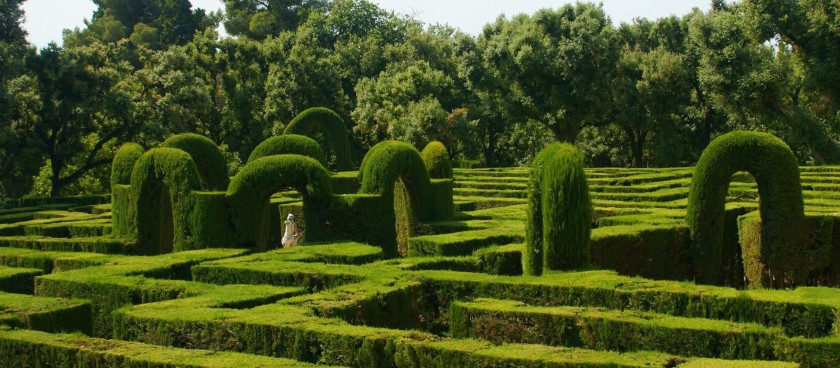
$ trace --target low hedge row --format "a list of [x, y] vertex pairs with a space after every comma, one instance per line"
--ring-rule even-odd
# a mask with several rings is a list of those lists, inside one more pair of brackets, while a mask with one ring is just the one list
[[451, 333], [453, 338], [476, 338], [497, 343], [522, 343], [616, 351], [657, 351], [684, 356], [732, 359], [779, 360], [780, 355], [774, 350], [785, 337], [784, 332], [777, 328], [767, 328], [757, 324], [677, 317], [644, 312], [607, 310], [577, 307], [532, 307], [519, 302], [485, 299], [479, 299], [473, 302], [456, 302], [451, 305]]
[[178, 349], [125, 341], [97, 339], [78, 335], [62, 335], [23, 330], [0, 331], [0, 360], [10, 367], [76, 367], [81, 368], [112, 367], [135, 368], [205, 368], [314, 367], [314, 365], [286, 359], [244, 354], [194, 349]]
[[471, 255], [476, 250], [494, 245], [501, 245], [515, 243], [520, 243], [525, 240], [520, 231], [515, 230], [509, 231], [503, 228], [493, 228], [489, 229], [465, 231], [448, 234], [419, 236], [409, 239], [409, 256], [413, 257], [418, 256], [460, 256]]
[[89, 301], [41, 297], [0, 292], [0, 324], [12, 327], [51, 332], [71, 332], [78, 331], [89, 334], [91, 330], [91, 305]]
[[36, 268], [20, 268], [4, 266], [0, 266], [0, 291], [11, 293], [28, 294], [32, 294], [34, 289], [34, 281], [35, 277], [43, 274], [43, 270]]
[[8, 247], [52, 251], [77, 252], [87, 252], [109, 254], [130, 254], [134, 252], [134, 247], [131, 245], [111, 237], [69, 238], [58, 238], [31, 236], [13, 236], [9, 237], [0, 237], [0, 247]]

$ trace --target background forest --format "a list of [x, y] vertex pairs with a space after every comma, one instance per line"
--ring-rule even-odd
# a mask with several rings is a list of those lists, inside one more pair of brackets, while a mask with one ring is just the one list
[[[108, 192], [109, 161], [122, 142], [135, 141], [149, 148], [174, 133], [193, 132], [207, 136], [223, 147], [232, 174], [260, 141], [281, 131], [296, 114], [310, 107], [323, 106], [339, 112], [352, 134], [356, 162], [370, 146], [387, 139], [405, 140], [420, 147], [435, 139], [447, 145], [455, 165], [495, 167], [527, 164], [542, 147], [557, 140], [572, 142], [583, 150], [588, 166], [651, 167], [691, 166], [711, 139], [727, 131], [742, 129], [772, 132], [790, 144], [802, 164], [840, 163], [840, 3], [835, 0], [746, 0], [734, 3], [715, 0], [707, 11], [696, 10], [683, 16], [614, 25], [598, 4], [582, 3], [496, 20], [475, 37], [446, 26], [425, 24], [359, 0], [225, 0], [224, 14], [194, 9], [188, 0], [94, 0], [98, 7], [83, 29], [66, 30], [62, 46], [51, 44], [39, 51], [29, 44], [22, 26], [22, 0], [0, 0], [0, 200], [25, 196], [53, 196]], [[222, 39], [216, 30], [222, 25], [228, 35]]]

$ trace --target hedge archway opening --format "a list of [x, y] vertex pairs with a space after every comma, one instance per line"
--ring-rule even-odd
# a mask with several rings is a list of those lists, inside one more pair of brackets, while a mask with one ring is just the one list
[[720, 284], [726, 199], [732, 175], [740, 171], [748, 172], [753, 176], [757, 184], [759, 196], [759, 208], [762, 225], [760, 233], [763, 262], [769, 270], [780, 271], [797, 266], [792, 264], [798, 250], [797, 242], [800, 237], [799, 230], [804, 219], [804, 206], [798, 164], [792, 151], [781, 139], [766, 133], [737, 131], [725, 134], [712, 141], [702, 154], [693, 174], [688, 201], [687, 222], [690, 230], [696, 282], [701, 283]]
[[136, 236], [134, 236], [139, 254], [159, 254], [184, 249], [190, 236], [189, 217], [193, 207], [190, 201], [190, 192], [201, 189], [201, 178], [194, 162], [188, 153], [175, 148], [156, 148], [144, 153], [137, 161], [132, 172], [131, 183], [131, 206], [133, 210]]
[[319, 162], [312, 158], [300, 155], [284, 154], [259, 158], [245, 165], [232, 180], [226, 195], [232, 208], [232, 220], [243, 246], [264, 249], [273, 248], [268, 242], [271, 224], [270, 201], [272, 195], [290, 188], [299, 192], [303, 198], [304, 226], [308, 240], [322, 240], [324, 231], [321, 213], [328, 208], [333, 199], [329, 173]]
[[347, 128], [342, 118], [335, 111], [322, 107], [315, 107], [303, 111], [294, 118], [285, 128], [283, 134], [297, 134], [312, 137], [319, 132], [322, 132], [330, 143], [336, 160], [336, 168], [340, 171], [349, 171], [353, 170], [348, 133]]

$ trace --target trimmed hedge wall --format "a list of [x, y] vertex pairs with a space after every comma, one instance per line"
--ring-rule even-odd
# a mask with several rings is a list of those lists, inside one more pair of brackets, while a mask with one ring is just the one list
[[433, 179], [453, 179], [453, 171], [448, 152], [445, 146], [440, 141], [434, 141], [429, 143], [428, 143], [421, 153], [424, 162], [429, 175]]
[[130, 193], [130, 208], [134, 213], [132, 233], [126, 237], [137, 244], [135, 251], [139, 254], [157, 254], [186, 249], [192, 235], [189, 224], [194, 206], [191, 199], [191, 192], [202, 188], [200, 174], [190, 154], [178, 149], [170, 148], [155, 148], [142, 155], [133, 169]]
[[60, 298], [38, 297], [29, 295], [13, 294], [0, 292], [0, 325], [49, 332], [73, 332], [78, 331], [88, 334], [92, 332], [92, 311], [90, 302], [83, 300], [71, 300]]
[[523, 257], [525, 275], [539, 275], [546, 271], [570, 269], [586, 267], [589, 263], [589, 242], [592, 220], [592, 208], [582, 155], [571, 144], [556, 143], [548, 146], [537, 155], [532, 164], [529, 187], [526, 233], [526, 248]]
[[760, 200], [762, 250], [761, 255], [766, 268], [764, 272], [768, 277], [748, 280], [751, 287], [773, 287], [782, 288], [793, 285], [787, 275], [808, 266], [795, 261], [800, 250], [799, 243], [804, 235], [799, 231], [804, 217], [804, 206], [798, 166], [795, 155], [783, 141], [767, 133], [737, 131], [722, 135], [711, 142], [696, 165], [689, 194], [687, 220], [692, 240], [694, 271], [698, 283], [720, 284], [724, 228], [724, 208], [728, 189], [732, 175], [739, 171], [746, 171], [752, 174], [757, 183]]
[[208, 190], [226, 190], [229, 184], [229, 180], [226, 161], [219, 148], [213, 141], [206, 137], [192, 133], [183, 133], [169, 137], [159, 145], [163, 148], [176, 148], [188, 153], [194, 162], [202, 179], [203, 187]]
[[294, 188], [303, 195], [306, 237], [311, 241], [324, 239], [321, 215], [333, 200], [330, 177], [327, 171], [319, 162], [312, 158], [298, 155], [275, 155], [258, 159], [245, 166], [232, 180], [226, 196], [231, 209], [231, 219], [237, 235], [233, 240], [239, 242], [235, 246], [253, 247], [268, 249], [269, 218], [269, 198], [272, 194], [288, 187]]
[[269, 138], [260, 143], [250, 154], [247, 162], [249, 163], [266, 156], [285, 154], [297, 154], [313, 158], [326, 167], [327, 164], [325, 154], [318, 142], [306, 136], [294, 134], [286, 134]]
[[347, 171], [352, 170], [348, 132], [343, 120], [338, 114], [331, 110], [323, 107], [314, 107], [306, 110], [297, 115], [286, 127], [283, 134], [297, 134], [309, 136], [319, 130], [323, 131], [332, 144], [333, 151], [336, 156], [337, 169], [340, 171]]

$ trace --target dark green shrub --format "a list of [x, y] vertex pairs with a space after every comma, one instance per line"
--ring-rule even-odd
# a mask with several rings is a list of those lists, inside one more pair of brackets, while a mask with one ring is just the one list
[[440, 141], [433, 141], [426, 145], [421, 154], [430, 178], [437, 179], [451, 179], [453, 176], [453, 171], [448, 152], [445, 146]]
[[130, 181], [133, 168], [136, 162], [145, 151], [141, 145], [134, 143], [126, 143], [121, 146], [114, 157], [111, 170], [111, 186], [113, 187], [120, 184], [130, 184]]
[[269, 199], [272, 194], [290, 187], [302, 193], [304, 205], [304, 217], [307, 240], [319, 240], [323, 238], [322, 232], [324, 227], [320, 219], [321, 213], [333, 200], [330, 177], [326, 169], [313, 158], [299, 155], [275, 155], [261, 158], [247, 164], [232, 180], [226, 196], [231, 207], [231, 220], [238, 235], [239, 246], [266, 248], [269, 228]]
[[557, 143], [548, 146], [537, 155], [531, 167], [526, 228], [526, 249], [523, 255], [523, 268], [525, 273], [531, 275], [540, 275], [545, 270], [558, 270], [580, 268], [589, 264], [589, 242], [592, 214], [592, 208], [586, 176], [583, 169], [583, 156], [572, 145]]
[[347, 171], [352, 170], [349, 139], [346, 127], [343, 120], [338, 114], [329, 109], [321, 107], [314, 107], [306, 110], [297, 115], [286, 127], [283, 134], [297, 134], [309, 136], [318, 131], [323, 131], [332, 144], [333, 151], [336, 156], [337, 169], [340, 171]]
[[418, 151], [409, 143], [396, 141], [384, 141], [372, 147], [364, 158], [358, 174], [361, 185], [360, 193], [381, 194], [386, 203], [393, 199], [395, 182], [400, 179], [411, 195], [411, 205], [416, 218], [422, 221], [431, 218], [430, 208], [423, 202], [429, 197], [431, 190], [431, 182], [423, 161]]
[[137, 253], [144, 254], [167, 253], [172, 250], [182, 250], [192, 236], [189, 221], [193, 207], [190, 196], [192, 190], [201, 190], [201, 177], [190, 154], [178, 149], [170, 148], [155, 148], [142, 155], [135, 165], [132, 175], [130, 192], [131, 200], [130, 207], [134, 214], [134, 230], [126, 237], [137, 242]]
[[206, 137], [197, 134], [189, 133], [184, 133], [169, 137], [159, 146], [163, 148], [175, 148], [187, 152], [192, 158], [200, 174], [204, 184], [204, 189], [215, 190], [226, 190], [229, 182], [226, 161], [219, 148], [213, 141]]
[[287, 154], [297, 154], [313, 158], [326, 167], [326, 158], [323, 150], [316, 141], [306, 136], [294, 134], [286, 134], [279, 136], [271, 137], [262, 142], [253, 150], [248, 159], [249, 163], [263, 157], [274, 155]]
[[739, 171], [747, 171], [755, 177], [760, 198], [762, 256], [767, 268], [765, 273], [770, 277], [764, 280], [749, 280], [755, 286], [770, 286], [769, 278], [775, 278], [777, 283], [771, 286], [785, 286], [785, 274], [804, 266], [797, 262], [799, 250], [797, 242], [803, 237], [799, 230], [803, 221], [804, 209], [799, 173], [796, 158], [788, 146], [778, 138], [766, 133], [737, 131], [729, 133], [715, 139], [704, 151], [695, 169], [691, 184], [686, 218], [690, 231], [696, 281], [702, 283], [720, 283], [724, 226], [724, 208], [729, 185], [732, 175]]

